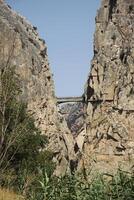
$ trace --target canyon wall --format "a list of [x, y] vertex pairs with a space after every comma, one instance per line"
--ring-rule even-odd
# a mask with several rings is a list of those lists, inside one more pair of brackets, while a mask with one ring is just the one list
[[16, 67], [16, 73], [19, 75], [22, 92], [21, 99], [28, 104], [28, 112], [35, 118], [36, 126], [40, 128], [42, 134], [48, 135], [49, 143], [48, 147], [54, 154], [54, 161], [56, 162], [57, 168], [55, 173], [58, 175], [60, 173], [65, 173], [70, 167], [70, 163], [75, 158], [73, 150], [74, 143], [72, 135], [68, 129], [63, 117], [60, 116], [57, 111], [56, 100], [54, 90], [54, 86], [52, 74], [50, 70], [50, 66], [48, 61], [47, 48], [44, 40], [40, 39], [37, 32], [37, 28], [33, 26], [24, 18], [12, 10], [11, 7], [0, 1], [0, 64], [0, 68], [6, 67], [8, 65], [12, 65]]
[[102, 0], [101, 7], [98, 11], [96, 18], [96, 29], [94, 39], [94, 56], [91, 64], [91, 68], [85, 88], [86, 118], [86, 135], [83, 147], [81, 166], [84, 161], [84, 165], [91, 170], [97, 170], [108, 173], [120, 167], [130, 170], [134, 163], [134, 0]]
[[[48, 60], [47, 49], [45, 41], [39, 38], [36, 27], [32, 26], [28, 21], [15, 12], [1, 0], [0, 5], [0, 68], [4, 67], [8, 64], [12, 65], [16, 67], [16, 72], [19, 76], [22, 89], [21, 99], [28, 104], [28, 112], [34, 117], [37, 128], [38, 126], [42, 133], [48, 136], [49, 140], [48, 149], [52, 150], [54, 154], [54, 160], [57, 166], [55, 173], [58, 175], [67, 171], [77, 169], [84, 169], [87, 171], [110, 173], [115, 171], [119, 166], [126, 170], [131, 170], [134, 164], [134, 0], [102, 0], [101, 6], [96, 17], [96, 27], [94, 39], [94, 56], [91, 65], [90, 71], [83, 96], [83, 103], [63, 106], [58, 112], [54, 89], [53, 79]], [[67, 126], [63, 115], [67, 118], [68, 125], [72, 132], [70, 132]]]

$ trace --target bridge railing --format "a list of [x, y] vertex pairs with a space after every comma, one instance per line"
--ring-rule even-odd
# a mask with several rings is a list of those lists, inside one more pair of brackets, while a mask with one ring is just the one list
[[[57, 97], [57, 102], [58, 104], [65, 103], [70, 103], [73, 102], [71, 103], [80, 102], [84, 102], [84, 97], [82, 96], [78, 97]], [[105, 101], [106, 102], [112, 102], [115, 100], [111, 99], [88, 99], [87, 101], [92, 103], [97, 102], [101, 102]]]
[[76, 102], [83, 102], [83, 97], [57, 97], [57, 103], [63, 103]]

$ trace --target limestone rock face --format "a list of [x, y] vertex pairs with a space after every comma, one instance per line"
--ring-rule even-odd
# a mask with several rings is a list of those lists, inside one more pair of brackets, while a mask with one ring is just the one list
[[[62, 174], [71, 168], [71, 170], [84, 168], [90, 170], [110, 173], [119, 167], [129, 170], [134, 166], [134, 0], [102, 0], [101, 8], [99, 10], [96, 19], [96, 29], [94, 39], [94, 56], [91, 64], [91, 68], [86, 85], [84, 95], [85, 107], [76, 104], [62, 108], [59, 115], [57, 110], [53, 79], [48, 60], [47, 52], [47, 48], [44, 40], [40, 39], [37, 32], [37, 28], [32, 26], [26, 19], [12, 11], [11, 8], [0, 0], [0, 68], [10, 63], [16, 67], [16, 71], [20, 77], [20, 83], [22, 87], [22, 94], [21, 98], [28, 103], [28, 110], [30, 114], [34, 116], [37, 128], [38, 126], [42, 133], [47, 135], [50, 142], [48, 148], [54, 152], [54, 160], [57, 164], [56, 175]], [[69, 127], [75, 136], [71, 134], [62, 115], [66, 117]]]
[[28, 103], [28, 111], [34, 116], [37, 127], [39, 127], [42, 133], [47, 135], [50, 142], [48, 148], [54, 152], [55, 157], [54, 159], [57, 165], [57, 169], [56, 174], [63, 173], [68, 169], [70, 160], [74, 160], [73, 143], [73, 138], [66, 125], [62, 117], [58, 115], [55, 96], [54, 91], [54, 85], [49, 65], [47, 53], [47, 48], [44, 40], [40, 39], [37, 32], [37, 28], [31, 25], [28, 21], [18, 14], [11, 10], [10, 6], [8, 6], [0, 0], [0, 67], [5, 67], [8, 62], [12, 65], [16, 66], [16, 71], [19, 75], [22, 88], [22, 100]]
[[71, 133], [72, 133], [74, 137], [78, 137], [77, 136], [82, 130], [84, 126], [85, 122], [85, 115], [84, 104], [82, 103], [68, 103], [66, 104], [62, 104], [59, 109], [59, 111], [63, 116], [67, 122], [68, 127], [71, 131]]
[[112, 171], [120, 166], [126, 169], [130, 169], [133, 164], [134, 158], [134, 0], [103, 0], [96, 18], [96, 29], [94, 39], [94, 56], [91, 65], [91, 69], [88, 78], [85, 90], [85, 99], [87, 102], [86, 109], [87, 109], [86, 128], [87, 139], [84, 146], [83, 158], [87, 166], [91, 166], [91, 168], [106, 172]]

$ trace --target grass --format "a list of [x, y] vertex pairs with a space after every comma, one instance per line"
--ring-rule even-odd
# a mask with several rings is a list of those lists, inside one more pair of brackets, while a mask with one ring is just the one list
[[16, 194], [12, 191], [7, 190], [9, 189], [4, 189], [0, 188], [0, 200], [24, 200], [24, 198]]

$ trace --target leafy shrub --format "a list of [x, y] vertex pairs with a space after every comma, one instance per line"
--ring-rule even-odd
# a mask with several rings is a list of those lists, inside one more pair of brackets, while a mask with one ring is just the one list
[[88, 181], [83, 178], [81, 174], [77, 175], [67, 175], [63, 177], [57, 178], [59, 177], [55, 177], [49, 178], [46, 173], [45, 175], [41, 180], [37, 182], [36, 191], [36, 192], [31, 200], [115, 200], [113, 199], [120, 200], [133, 200], [134, 198], [134, 178], [133, 173], [129, 174], [120, 170], [119, 169], [118, 173], [109, 180], [102, 175], [99, 175], [93, 178], [92, 180]]
[[26, 196], [27, 196], [32, 187], [34, 192], [35, 181], [40, 177], [40, 171], [44, 173], [46, 172], [50, 177], [53, 172], [55, 165], [52, 161], [53, 156], [52, 152], [44, 150], [48, 141], [46, 136], [42, 135], [39, 129], [35, 127], [34, 120], [27, 112], [27, 105], [20, 100], [21, 91], [19, 77], [15, 72], [15, 68], [8, 65], [4, 69], [0, 68], [0, 171], [1, 169], [0, 184], [1, 186], [8, 187], [12, 188]]

